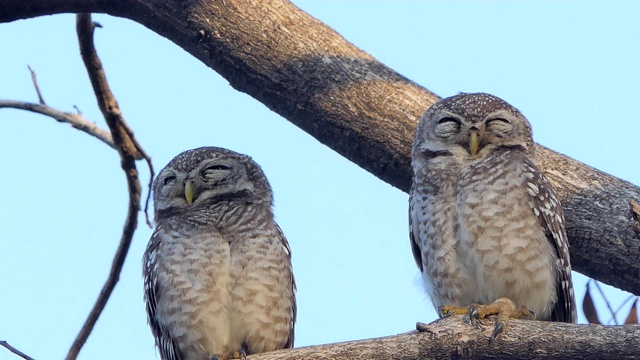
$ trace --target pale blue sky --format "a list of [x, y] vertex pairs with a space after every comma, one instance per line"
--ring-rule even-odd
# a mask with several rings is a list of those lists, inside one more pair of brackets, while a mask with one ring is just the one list
[[[383, 182], [333, 152], [250, 97], [232, 89], [224, 79], [166, 39], [133, 22], [104, 15], [93, 16], [105, 27], [96, 31], [96, 43], [114, 93], [128, 122], [159, 171], [174, 155], [191, 148], [208, 145], [220, 146], [251, 155], [264, 169], [275, 191], [276, 216], [291, 245], [298, 288], [298, 315], [296, 346], [317, 344], [389, 335], [412, 330], [416, 321], [433, 321], [436, 315], [423, 292], [409, 246], [407, 227], [407, 195]], [[444, 97], [460, 92], [481, 91], [497, 94], [520, 109], [531, 120], [537, 142], [621, 178], [640, 185], [638, 160], [640, 57], [638, 46], [640, 3], [633, 2], [375, 1], [303, 1], [294, 2], [390, 67]], [[0, 285], [0, 337], [37, 359], [63, 358], [103, 284], [120, 236], [127, 206], [126, 185], [116, 152], [93, 138], [44, 116], [4, 109], [0, 113], [0, 185]], [[78, 52], [74, 15], [58, 15], [0, 25], [0, 98], [38, 102], [26, 64], [36, 71], [46, 104], [70, 112], [76, 104], [86, 117], [104, 126]], [[159, 359], [146, 320], [142, 298], [141, 257], [151, 232], [141, 221], [115, 293], [79, 357], [86, 359]], [[575, 279], [577, 298], [584, 296], [584, 276]], [[12, 354], [0, 348], [0, 359], [16, 359]], [[615, 305], [627, 295], [611, 292]], [[143, 163], [139, 164], [144, 183], [148, 174]]]

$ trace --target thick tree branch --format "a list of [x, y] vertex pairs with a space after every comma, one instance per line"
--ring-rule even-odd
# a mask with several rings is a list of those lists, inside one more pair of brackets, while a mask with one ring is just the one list
[[640, 348], [640, 326], [627, 325], [623, 326], [581, 325], [537, 321], [511, 320], [507, 333], [501, 333], [495, 341], [488, 339], [493, 330], [493, 323], [478, 324], [470, 325], [457, 316], [440, 320], [425, 327], [424, 332], [413, 332], [381, 338], [325, 345], [305, 347], [250, 356], [248, 360], [269, 360], [302, 359], [311, 360], [330, 359], [334, 360], [383, 359], [526, 359], [636, 359]]
[[[246, 0], [180, 2], [173, 0], [100, 0], [84, 1], [62, 0], [0, 0], [0, 22], [56, 13], [81, 11], [102, 12], [131, 19], [168, 38], [226, 78], [233, 87], [252, 96], [325, 144], [381, 179], [407, 192], [411, 183], [410, 150], [415, 127], [420, 116], [438, 97], [392, 70], [348, 42], [334, 31], [285, 0], [250, 1]], [[574, 268], [588, 276], [640, 295], [640, 236], [635, 230], [630, 200], [640, 201], [640, 189], [632, 184], [606, 174], [539, 145], [539, 162], [557, 189], [564, 206]]]

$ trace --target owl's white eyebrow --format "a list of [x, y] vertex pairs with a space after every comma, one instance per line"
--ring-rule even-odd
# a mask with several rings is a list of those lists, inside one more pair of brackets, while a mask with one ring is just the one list
[[499, 118], [503, 118], [507, 120], [510, 120], [514, 118], [513, 114], [508, 111], [504, 110], [498, 110], [487, 115], [485, 119]]
[[461, 118], [461, 116], [459, 114], [451, 113], [447, 111], [443, 110], [440, 110], [439, 113], [440, 116], [438, 116], [434, 119], [439, 120], [446, 117], [451, 117], [460, 120]]

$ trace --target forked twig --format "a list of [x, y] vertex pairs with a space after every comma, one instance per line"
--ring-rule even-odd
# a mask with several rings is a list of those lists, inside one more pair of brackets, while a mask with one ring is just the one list
[[[118, 151], [121, 157], [121, 164], [126, 175], [129, 192], [129, 203], [128, 212], [120, 243], [114, 257], [109, 275], [90, 313], [70, 349], [66, 359], [75, 359], [87, 339], [105, 306], [117, 282], [135, 230], [137, 226], [137, 213], [140, 209], [141, 188], [138, 177], [138, 173], [134, 161], [144, 159], [148, 165], [150, 173], [149, 188], [144, 210], [147, 224], [152, 227], [148, 212], [148, 206], [152, 184], [154, 176], [154, 171], [151, 160], [135, 138], [133, 132], [123, 119], [115, 98], [110, 90], [102, 67], [93, 44], [93, 32], [95, 25], [91, 21], [90, 14], [79, 14], [77, 18], [77, 29], [82, 55], [101, 110], [109, 127], [110, 132], [105, 131], [92, 122], [84, 118], [80, 112], [75, 113], [65, 112], [46, 105], [38, 85], [35, 71], [29, 67], [33, 83], [39, 100], [39, 104], [10, 100], [0, 100], [0, 108], [12, 108], [30, 111], [51, 117], [60, 122], [68, 123], [73, 127], [97, 138]], [[13, 352], [17, 350], [5, 342], [0, 342], [5, 347]], [[15, 353], [27, 359], [31, 359], [19, 351]]]
[[612, 315], [612, 319], [615, 325], [618, 325], [618, 320], [617, 322], [616, 314], [613, 309], [600, 286], [598, 281], [593, 281], [594, 284], [597, 289], [601, 295], [608, 309]]
[[135, 162], [139, 158], [145, 158], [153, 177], [153, 170], [150, 159], [135, 139], [133, 133], [124, 120], [116, 100], [110, 89], [100, 60], [95, 49], [93, 41], [93, 33], [96, 25], [92, 22], [90, 14], [77, 14], [76, 19], [76, 28], [82, 57], [101, 111], [109, 127], [116, 149], [121, 157], [121, 164], [126, 176], [129, 194], [129, 203], [127, 216], [119, 245], [113, 260], [109, 275], [90, 313], [68, 352], [66, 359], [71, 360], [76, 359], [81, 349], [94, 327], [118, 281], [135, 230], [137, 226], [137, 213], [140, 209], [141, 187]]
[[102, 129], [92, 122], [86, 119], [79, 113], [73, 114], [75, 113], [64, 112], [42, 103], [38, 104], [12, 100], [0, 100], [0, 108], [13, 108], [37, 113], [51, 117], [60, 122], [68, 123], [74, 128], [82, 131], [97, 138], [106, 144], [115, 149], [112, 137], [110, 133]]
[[39, 99], [39, 104], [13, 100], [0, 100], [0, 108], [11, 108], [28, 111], [41, 114], [52, 118], [59, 122], [68, 123], [74, 128], [84, 132], [99, 139], [106, 144], [115, 149], [111, 134], [107, 131], [101, 128], [94, 123], [84, 118], [80, 112], [76, 109], [77, 113], [66, 112], [56, 109], [45, 104], [42, 94], [39, 88], [35, 71], [29, 65], [28, 67], [31, 74], [32, 81]]
[[[115, 149], [112, 137], [110, 133], [102, 129], [92, 122], [84, 118], [79, 110], [75, 113], [64, 112], [46, 105], [44, 101], [38, 85], [35, 71], [28, 65], [32, 80], [39, 99], [39, 104], [12, 100], [0, 100], [0, 108], [12, 108], [34, 112], [51, 117], [60, 122], [68, 123], [73, 127], [97, 138], [111, 147]], [[148, 186], [149, 190], [146, 197], [144, 211], [147, 225], [151, 228], [152, 224], [149, 217], [148, 207], [149, 205], [152, 185], [155, 174], [152, 163], [150, 158], [142, 148], [135, 137], [132, 131], [125, 122], [123, 128], [127, 133], [137, 151], [135, 160], [145, 160], [149, 168], [150, 174]]]

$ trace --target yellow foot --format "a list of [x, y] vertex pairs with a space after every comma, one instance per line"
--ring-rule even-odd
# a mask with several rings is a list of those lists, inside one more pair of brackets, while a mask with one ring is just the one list
[[455, 315], [465, 315], [469, 313], [470, 312], [470, 308], [466, 307], [460, 307], [449, 305], [445, 305], [440, 308], [440, 313], [441, 313], [443, 317], [447, 317]]
[[229, 352], [224, 354], [218, 355], [212, 355], [209, 360], [220, 360], [241, 359], [246, 359], [246, 353], [244, 349], [237, 349], [237, 350]]
[[497, 315], [496, 324], [493, 332], [490, 338], [494, 339], [502, 332], [506, 330], [509, 318], [513, 318], [517, 319], [524, 318], [534, 318], [535, 316], [534, 312], [529, 308], [525, 306], [517, 309], [513, 301], [507, 298], [500, 298], [491, 304], [487, 305], [472, 304], [468, 310], [471, 322], [475, 319], [480, 320], [492, 315]]
[[447, 305], [440, 307], [440, 313], [445, 317], [456, 315], [464, 315], [469, 314], [470, 321], [481, 320], [491, 315], [497, 315], [496, 324], [491, 337], [493, 339], [507, 328], [509, 318], [534, 318], [536, 314], [529, 308], [524, 306], [520, 308], [516, 308], [514, 302], [507, 298], [500, 298], [493, 303], [487, 305], [473, 304], [468, 307], [462, 307]]

